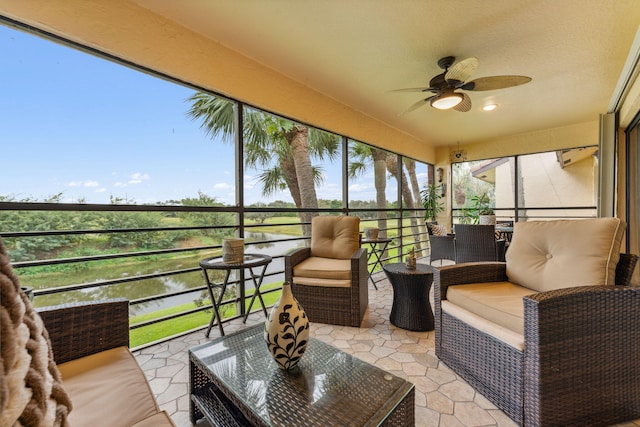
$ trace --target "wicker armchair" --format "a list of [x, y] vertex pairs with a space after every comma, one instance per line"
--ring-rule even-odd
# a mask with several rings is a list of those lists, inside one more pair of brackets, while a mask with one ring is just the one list
[[494, 225], [455, 224], [455, 259], [456, 263], [488, 261], [505, 261], [505, 240], [495, 238], [495, 229]]
[[367, 250], [360, 247], [359, 226], [360, 218], [344, 216], [319, 216], [312, 219], [311, 247], [300, 248], [285, 257], [285, 280], [291, 283], [292, 292], [304, 309], [311, 322], [315, 322], [359, 327], [361, 323], [368, 304], [368, 287]]
[[445, 259], [455, 261], [454, 234], [440, 235], [435, 235], [433, 232], [433, 226], [438, 224], [435, 222], [427, 222], [427, 228], [429, 236], [430, 248], [430, 265], [433, 261], [440, 260], [442, 266], [442, 260]]
[[478, 321], [478, 317], [463, 310], [454, 311], [447, 297], [457, 288], [508, 282], [509, 263], [491, 262], [467, 263], [441, 267], [434, 272], [435, 347], [437, 356], [471, 385], [520, 425], [531, 426], [598, 426], [609, 425], [640, 417], [640, 360], [636, 357], [640, 340], [638, 325], [640, 309], [640, 288], [629, 286], [638, 255], [622, 254], [615, 268], [615, 285], [603, 286], [596, 285], [570, 287], [540, 292], [533, 291], [522, 299], [524, 314], [524, 335], [516, 335], [524, 341], [515, 345], [505, 338], [504, 328], [492, 329], [490, 322]]

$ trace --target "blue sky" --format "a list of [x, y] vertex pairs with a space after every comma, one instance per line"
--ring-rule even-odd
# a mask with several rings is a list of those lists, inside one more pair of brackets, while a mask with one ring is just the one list
[[[108, 203], [111, 196], [125, 199], [135, 203], [151, 203], [197, 196], [199, 190], [226, 204], [235, 202], [233, 145], [211, 140], [186, 114], [190, 104], [185, 100], [195, 91], [70, 48], [0, 25], [0, 93], [0, 145], [3, 149], [0, 170], [0, 196], [11, 196], [20, 200], [27, 198], [42, 200], [61, 191], [63, 202], [78, 202], [81, 198], [90, 203]], [[326, 182], [318, 191], [318, 198], [341, 199], [340, 160], [334, 165], [325, 165]], [[247, 204], [291, 199], [287, 191], [264, 199], [254, 178], [256, 171], [246, 171], [245, 197]], [[372, 171], [350, 186], [350, 199], [374, 200]], [[390, 191], [390, 200], [394, 200], [394, 191]]]

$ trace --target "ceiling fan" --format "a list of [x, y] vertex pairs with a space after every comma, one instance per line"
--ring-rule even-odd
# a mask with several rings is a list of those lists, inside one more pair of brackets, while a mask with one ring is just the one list
[[438, 66], [445, 71], [430, 80], [428, 87], [408, 88], [394, 90], [391, 92], [432, 92], [432, 95], [415, 103], [401, 114], [406, 114], [428, 103], [434, 108], [443, 110], [452, 109], [465, 113], [471, 109], [471, 98], [465, 93], [456, 90], [473, 91], [485, 91], [506, 88], [525, 84], [531, 81], [531, 77], [513, 75], [493, 76], [467, 81], [475, 71], [480, 63], [476, 57], [469, 57], [454, 64], [456, 57], [448, 56], [438, 60]]

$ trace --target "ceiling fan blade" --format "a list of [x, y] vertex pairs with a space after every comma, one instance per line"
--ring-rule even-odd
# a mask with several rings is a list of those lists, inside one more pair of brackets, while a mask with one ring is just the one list
[[400, 116], [404, 115], [415, 110], [428, 103], [434, 97], [432, 96], [427, 98], [426, 98], [415, 103], [411, 105], [411, 106], [401, 113], [398, 115]]
[[525, 84], [533, 80], [528, 76], [506, 75], [504, 76], [496, 76], [480, 78], [474, 80], [466, 83], [460, 88], [464, 90], [479, 91], [485, 91], [506, 88]]
[[468, 80], [475, 71], [479, 64], [479, 60], [474, 57], [469, 57], [455, 64], [448, 69], [444, 78], [448, 81], [454, 80], [455, 81], [464, 82]]
[[470, 97], [466, 94], [462, 92], [463, 98], [463, 100], [459, 104], [452, 108], [454, 110], [462, 112], [466, 112], [470, 111], [472, 105]]
[[423, 92], [432, 91], [433, 89], [434, 88], [426, 87], [418, 87], [414, 88], [404, 88], [392, 90], [388, 91], [390, 92]]

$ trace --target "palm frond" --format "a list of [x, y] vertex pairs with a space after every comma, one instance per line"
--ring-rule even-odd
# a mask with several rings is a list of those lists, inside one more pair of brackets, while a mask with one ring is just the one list
[[203, 92], [197, 92], [186, 100], [192, 104], [187, 112], [186, 115], [196, 121], [201, 120], [200, 126], [211, 139], [219, 136], [223, 142], [233, 142], [233, 137], [235, 134], [235, 103]]
[[281, 168], [276, 166], [270, 169], [265, 170], [260, 174], [258, 176], [258, 180], [262, 185], [262, 192], [264, 196], [269, 196], [287, 188]]

